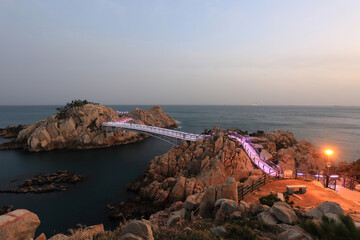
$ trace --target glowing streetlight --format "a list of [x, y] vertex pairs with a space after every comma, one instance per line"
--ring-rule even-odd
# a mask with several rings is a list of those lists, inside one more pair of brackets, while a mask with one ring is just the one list
[[325, 149], [325, 153], [329, 156], [328, 157], [333, 154], [333, 151], [331, 149], [327, 149], [326, 151]]
[[334, 152], [330, 149], [326, 149], [328, 150], [325, 150], [325, 152], [328, 157], [327, 167], [328, 169], [328, 176], [329, 174], [329, 169], [331, 165], [330, 161], [330, 157], [333, 153]]

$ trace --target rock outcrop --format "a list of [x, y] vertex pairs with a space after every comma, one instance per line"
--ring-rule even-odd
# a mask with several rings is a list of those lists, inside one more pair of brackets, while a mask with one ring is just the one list
[[17, 126], [9, 126], [5, 128], [0, 128], [0, 136], [6, 138], [15, 138], [18, 134], [21, 131], [27, 127], [27, 125], [19, 125]]
[[59, 185], [62, 184], [74, 184], [83, 181], [85, 178], [85, 176], [78, 174], [69, 173], [68, 171], [64, 170], [62, 171], [58, 171], [51, 173], [39, 175], [31, 179], [25, 180], [25, 183], [20, 185], [15, 189], [4, 190], [0, 190], [0, 193], [42, 193], [58, 191], [67, 191], [67, 185]]
[[[128, 189], [133, 191], [138, 192], [138, 196], [151, 202], [155, 208], [157, 206], [163, 207], [177, 201], [185, 201], [188, 196], [204, 192], [205, 188], [212, 186], [222, 185], [229, 177], [233, 177], [222, 188], [224, 196], [237, 201], [237, 184], [240, 179], [246, 179], [254, 168], [249, 158], [241, 149], [238, 142], [228, 137], [227, 133], [215, 128], [212, 132], [213, 136], [204, 140], [199, 140], [195, 142], [185, 142], [179, 146], [175, 146], [168, 152], [161, 156], [157, 156], [150, 162], [148, 170], [139, 177], [138, 180], [128, 185]], [[191, 201], [196, 205], [198, 200], [192, 199]], [[110, 215], [117, 215], [116, 211]]]
[[[263, 153], [264, 157], [270, 161], [272, 161], [279, 165], [283, 170], [291, 170], [294, 172], [296, 169], [300, 171], [314, 171], [321, 170], [325, 169], [325, 158], [322, 153], [317, 152], [316, 148], [309, 142], [305, 140], [297, 140], [291, 131], [277, 130], [276, 131], [262, 134], [261, 138], [257, 139], [261, 142], [261, 145], [265, 148], [266, 152]], [[270, 157], [269, 152], [271, 155]]]
[[37, 215], [27, 210], [23, 209], [19, 209], [0, 216], [0, 239], [13, 240], [26, 240], [34, 238], [36, 229], [40, 225], [40, 221]]
[[322, 216], [326, 216], [332, 218], [337, 215], [340, 214], [344, 214], [344, 210], [342, 208], [338, 203], [329, 201], [325, 201], [320, 205], [307, 211], [305, 214], [306, 216], [315, 218], [320, 221], [322, 220]]
[[145, 136], [136, 132], [126, 131], [105, 132], [101, 128], [103, 122], [112, 121], [120, 121], [126, 118], [131, 118], [133, 123], [150, 125], [167, 128], [172, 128], [177, 127], [176, 121], [169, 116], [163, 113], [162, 109], [157, 106], [153, 107], [146, 111], [137, 108], [126, 116], [120, 117], [116, 111], [111, 108], [99, 105], [87, 104], [80, 107], [74, 107], [68, 110], [65, 115], [54, 114], [46, 119], [39, 121], [32, 125], [26, 127], [17, 134], [16, 138], [13, 142], [0, 145], [0, 149], [7, 149], [23, 147], [28, 150], [36, 152], [41, 151], [47, 151], [57, 149], [86, 149], [106, 147], [130, 143], [143, 140]]

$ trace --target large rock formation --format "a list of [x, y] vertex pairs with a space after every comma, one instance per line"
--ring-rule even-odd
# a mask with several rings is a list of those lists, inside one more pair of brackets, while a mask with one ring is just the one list
[[[325, 159], [323, 155], [317, 151], [315, 147], [309, 142], [305, 140], [297, 140], [291, 131], [277, 130], [276, 131], [262, 134], [259, 140], [262, 141], [261, 145], [265, 148], [267, 152], [271, 154], [273, 162], [277, 163], [283, 170], [290, 170], [295, 171], [296, 169], [300, 171], [315, 171], [325, 169]], [[268, 160], [271, 156], [266, 156]], [[263, 155], [267, 155], [266, 151]]]
[[248, 157], [240, 148], [238, 144], [235, 140], [228, 138], [224, 132], [214, 130], [214, 136], [205, 140], [198, 140], [197, 142], [183, 143], [182, 145], [173, 147], [170, 151], [161, 156], [154, 158], [150, 163], [149, 168], [136, 182], [129, 185], [129, 190], [138, 191], [141, 196], [150, 200], [156, 205], [160, 205], [177, 201], [183, 201], [190, 195], [201, 192], [207, 187], [222, 184], [230, 177], [234, 177], [233, 182], [229, 179], [228, 187], [223, 189], [226, 196], [231, 194], [227, 188], [236, 188], [235, 178], [238, 181], [249, 176], [250, 173], [254, 168]]
[[162, 109], [157, 106], [145, 111], [137, 108], [126, 116], [120, 117], [116, 111], [111, 108], [99, 105], [87, 104], [80, 107], [73, 107], [66, 112], [65, 116], [56, 114], [27, 127], [20, 131], [15, 140], [10, 144], [4, 144], [0, 149], [16, 147], [23, 147], [30, 151], [47, 151], [55, 149], [85, 149], [107, 147], [115, 145], [125, 144], [143, 140], [145, 136], [136, 132], [126, 131], [105, 132], [101, 128], [103, 122], [112, 121], [120, 121], [126, 117], [131, 117], [133, 123], [149, 125], [167, 128], [172, 128], [177, 127], [176, 121], [169, 116], [163, 113]]
[[23, 209], [19, 209], [0, 216], [0, 239], [13, 240], [26, 240], [34, 238], [36, 229], [40, 225], [40, 221], [37, 215], [27, 210]]
[[[246, 179], [254, 168], [250, 160], [244, 151], [242, 151], [237, 141], [228, 137], [226, 132], [221, 131], [216, 127], [212, 132], [212, 137], [194, 142], [185, 142], [179, 146], [175, 146], [168, 152], [161, 156], [157, 156], [150, 162], [148, 170], [139, 177], [138, 180], [128, 185], [128, 189], [133, 191], [138, 192], [138, 197], [151, 203], [154, 211], [156, 207], [162, 207], [177, 201], [185, 201], [188, 196], [202, 192], [209, 186], [218, 186], [219, 191], [214, 190], [214, 194], [220, 195], [222, 189], [224, 196], [232, 199], [237, 200], [237, 186], [242, 179]], [[118, 216], [119, 211], [129, 211], [130, 208], [125, 205], [111, 206], [111, 216]], [[202, 197], [198, 195], [191, 198], [186, 204], [189, 209], [196, 206]], [[233, 177], [222, 188], [221, 186], [229, 177]], [[132, 213], [126, 213], [127, 218]], [[137, 204], [142, 206], [145, 204]]]

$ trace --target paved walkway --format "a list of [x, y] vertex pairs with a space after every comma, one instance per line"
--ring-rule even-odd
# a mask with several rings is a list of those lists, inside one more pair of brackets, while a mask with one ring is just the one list
[[336, 192], [344, 198], [352, 201], [360, 206], [360, 192], [356, 191], [353, 191], [349, 189], [342, 187], [344, 186], [338, 185], [336, 187]]

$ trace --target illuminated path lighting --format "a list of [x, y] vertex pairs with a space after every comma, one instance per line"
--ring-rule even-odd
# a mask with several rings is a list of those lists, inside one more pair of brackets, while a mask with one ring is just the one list
[[254, 164], [265, 173], [271, 176], [277, 176], [278, 172], [278, 171], [273, 168], [266, 163], [261, 159], [259, 155], [256, 151], [254, 147], [247, 141], [246, 137], [233, 135], [229, 135], [229, 137], [236, 139], [243, 147], [249, 157]]
[[[205, 135], [188, 133], [169, 129], [157, 127], [138, 124], [128, 123], [130, 121], [134, 119], [130, 118], [125, 118], [120, 121], [114, 122], [106, 122], [102, 123], [102, 127], [107, 127], [116, 128], [120, 130], [126, 130], [135, 131], [153, 136], [162, 136], [169, 137], [173, 139], [183, 140], [188, 141], [196, 141], [200, 139], [204, 140], [206, 138], [211, 136], [209, 135]], [[229, 137], [237, 140], [242, 146], [248, 156], [253, 163], [266, 174], [273, 176], [278, 176], [280, 167], [276, 164], [270, 165], [263, 160], [260, 155], [252, 145], [250, 141], [245, 137], [233, 132], [229, 135]], [[332, 155], [333, 151], [329, 149], [325, 151], [328, 155]], [[338, 178], [338, 175], [331, 175], [330, 178]], [[296, 174], [300, 176], [306, 175], [300, 172]], [[315, 177], [325, 177], [322, 175], [315, 175]]]

